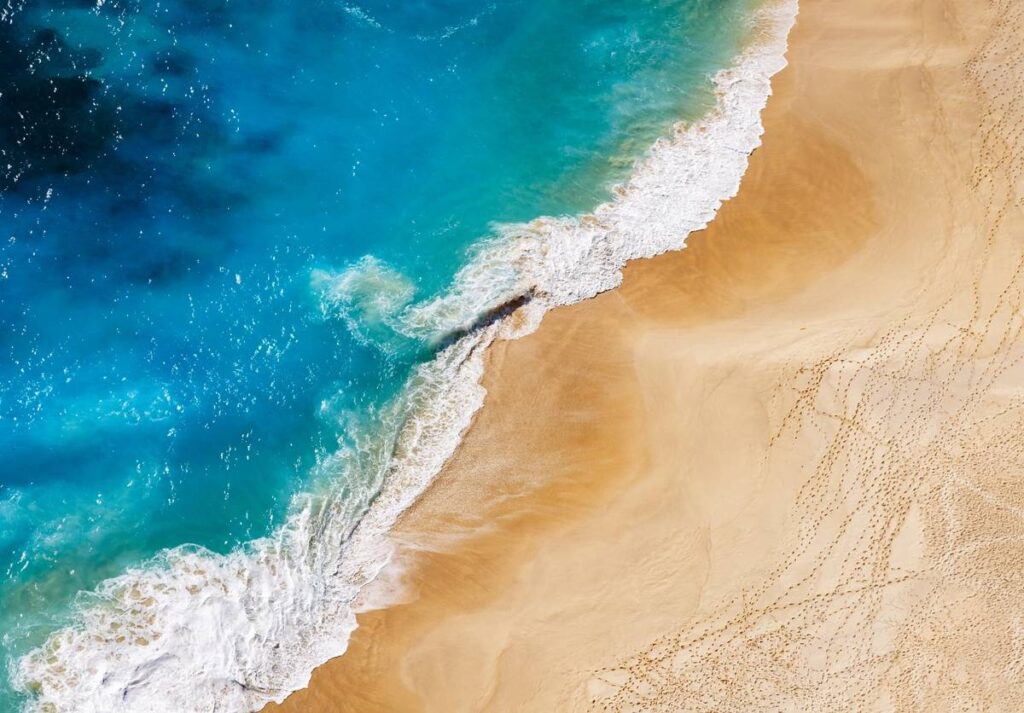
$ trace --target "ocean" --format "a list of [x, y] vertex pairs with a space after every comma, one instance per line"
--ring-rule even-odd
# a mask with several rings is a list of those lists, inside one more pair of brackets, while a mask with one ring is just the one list
[[[304, 684], [313, 666], [342, 652], [354, 622], [350, 603], [388, 560], [382, 535], [449, 456], [484, 395], [478, 383], [487, 341], [528, 331], [548, 308], [584, 298], [616, 284], [623, 261], [681, 246], [685, 234], [705, 224], [736, 186], [757, 139], [768, 77], [781, 66], [781, 50], [772, 44], [737, 69], [735, 62], [754, 29], [754, 0], [425, 0], [273, 3], [266, 0], [12, 0], [0, 9], [0, 613], [0, 710], [109, 711], [251, 710]], [[776, 22], [783, 41], [792, 12]]]

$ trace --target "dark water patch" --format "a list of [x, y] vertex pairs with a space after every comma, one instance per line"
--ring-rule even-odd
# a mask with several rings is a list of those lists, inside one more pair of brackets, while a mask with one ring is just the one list
[[97, 50], [88, 48], [82, 49], [75, 49], [69, 46], [55, 29], [45, 28], [36, 31], [27, 47], [29, 55], [29, 68], [45, 77], [57, 77], [61, 76], [82, 77], [87, 72], [96, 68], [102, 62], [102, 54]]
[[152, 60], [152, 65], [157, 76], [164, 76], [182, 78], [195, 74], [196, 70], [195, 63], [185, 53], [180, 51], [171, 50], [156, 53]]
[[55, 30], [45, 29], [34, 31], [27, 41], [21, 38], [16, 24], [0, 23], [0, 158], [3, 164], [0, 173], [0, 190], [12, 190], [21, 180], [49, 174], [65, 175], [87, 169], [111, 145], [118, 131], [116, 107], [104, 100], [101, 83], [85, 73], [99, 61], [95, 53], [71, 51]]

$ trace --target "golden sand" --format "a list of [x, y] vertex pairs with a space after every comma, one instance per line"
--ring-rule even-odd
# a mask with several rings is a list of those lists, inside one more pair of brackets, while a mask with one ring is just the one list
[[456, 456], [395, 532], [407, 602], [363, 614], [347, 653], [317, 670], [309, 688], [266, 710], [459, 713], [473, 711], [1024, 710], [1024, 214], [1024, 4], [1009, 0], [804, 0], [784, 71], [765, 115], [766, 135], [737, 196], [683, 252], [632, 264], [620, 289], [549, 315], [536, 335], [494, 347], [487, 377], [488, 400]]

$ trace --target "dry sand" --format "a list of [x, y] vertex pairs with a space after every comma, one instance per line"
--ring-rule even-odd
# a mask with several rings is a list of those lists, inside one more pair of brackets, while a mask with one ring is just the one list
[[494, 348], [486, 381], [489, 396], [461, 450], [394, 534], [405, 570], [406, 603], [363, 614], [347, 654], [315, 672], [310, 688], [267, 710], [460, 713], [470, 711], [1024, 710], [1024, 262], [1024, 3], [1005, 0], [803, 0], [785, 71], [765, 114], [766, 135], [737, 198], [682, 252], [630, 265], [622, 288], [548, 316], [536, 335]]

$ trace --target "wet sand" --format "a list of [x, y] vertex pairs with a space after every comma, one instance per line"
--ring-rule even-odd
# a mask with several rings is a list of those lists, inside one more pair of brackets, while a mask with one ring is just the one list
[[1010, 0], [803, 0], [784, 70], [765, 114], [766, 134], [737, 197], [679, 253], [631, 264], [621, 288], [547, 316], [537, 334], [493, 347], [486, 382], [489, 397], [459, 451], [394, 533], [403, 603], [364, 613], [346, 654], [315, 671], [310, 687], [267, 711], [461, 711], [1021, 710], [1024, 706], [1024, 281], [1024, 9]]

